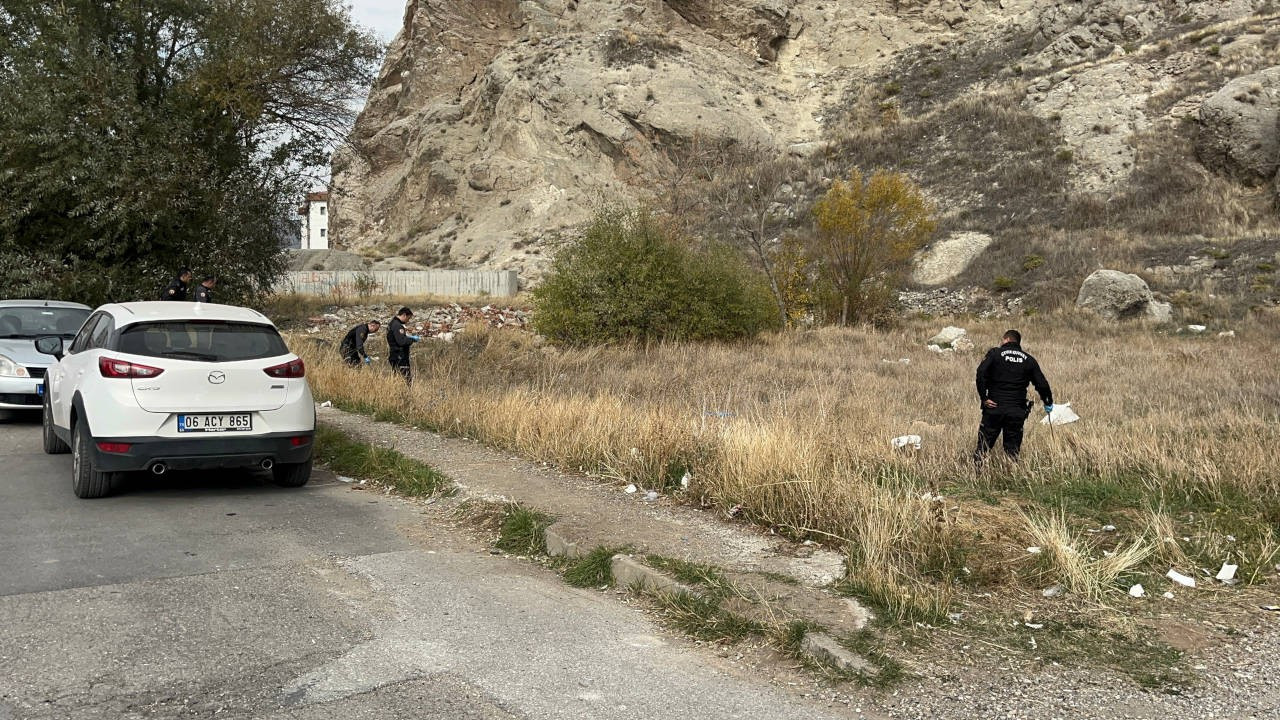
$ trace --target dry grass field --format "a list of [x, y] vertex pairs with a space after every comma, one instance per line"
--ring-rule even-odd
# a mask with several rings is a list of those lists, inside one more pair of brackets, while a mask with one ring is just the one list
[[[752, 343], [723, 345], [681, 344], [565, 350], [540, 345], [528, 334], [512, 331], [467, 332], [451, 343], [428, 340], [414, 349], [416, 383], [408, 390], [379, 363], [371, 370], [345, 368], [334, 351], [295, 336], [317, 396], [346, 408], [476, 439], [565, 468], [668, 491], [780, 532], [848, 549], [850, 571], [846, 586], [898, 620], [938, 621], [966, 593], [1029, 593], [1058, 583], [1086, 601], [1125, 602], [1131, 582], [1162, 592], [1170, 567], [1217, 587], [1203, 572], [1231, 562], [1245, 584], [1273, 577], [1280, 548], [1280, 484], [1273, 451], [1280, 440], [1280, 382], [1275, 371], [1278, 318], [1255, 318], [1235, 327], [1236, 337], [1167, 334], [1145, 327], [1106, 326], [1072, 312], [1017, 323], [1052, 384], [1058, 402], [1070, 402], [1083, 421], [1051, 429], [1031, 417], [1020, 465], [997, 461], [978, 474], [970, 461], [979, 415], [973, 376], [982, 349], [996, 343], [1008, 320], [967, 324], [980, 350], [956, 355], [930, 353], [923, 343], [939, 326], [916, 321], [891, 330], [833, 328], [773, 335]], [[894, 450], [889, 439], [906, 433], [924, 436], [920, 451]], [[686, 491], [679, 484], [686, 471], [692, 478]]]

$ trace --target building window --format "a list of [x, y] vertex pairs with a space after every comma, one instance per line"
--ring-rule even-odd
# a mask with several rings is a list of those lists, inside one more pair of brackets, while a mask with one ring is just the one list
[[323, 238], [326, 236], [326, 229], [321, 228], [323, 229], [320, 229], [320, 237]]
[[326, 206], [322, 204], [319, 208], [319, 214], [322, 215], [326, 215]]

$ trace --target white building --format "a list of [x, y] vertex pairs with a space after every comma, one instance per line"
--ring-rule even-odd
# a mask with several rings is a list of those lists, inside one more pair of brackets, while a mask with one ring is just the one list
[[297, 211], [302, 217], [300, 232], [300, 249], [329, 249], [328, 226], [328, 217], [329, 193], [325, 191], [307, 193], [304, 205]]

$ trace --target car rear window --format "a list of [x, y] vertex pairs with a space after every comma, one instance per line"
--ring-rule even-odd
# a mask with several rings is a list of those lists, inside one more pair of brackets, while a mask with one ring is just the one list
[[91, 312], [89, 309], [34, 306], [0, 306], [0, 338], [34, 338], [46, 335], [60, 335], [66, 337], [75, 335]]
[[259, 324], [212, 321], [171, 321], [135, 324], [126, 327], [120, 336], [118, 349], [122, 352], [137, 355], [214, 362], [225, 362], [268, 358], [288, 354], [288, 348], [274, 327]]

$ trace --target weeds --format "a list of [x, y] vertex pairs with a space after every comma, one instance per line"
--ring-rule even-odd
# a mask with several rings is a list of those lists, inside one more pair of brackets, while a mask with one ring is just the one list
[[760, 623], [723, 609], [718, 601], [686, 592], [661, 593], [654, 596], [655, 600], [664, 613], [665, 620], [674, 628], [697, 639], [715, 642], [736, 643], [749, 636], [761, 634], [764, 628]]
[[430, 466], [402, 455], [394, 450], [372, 446], [350, 440], [339, 431], [323, 426], [318, 426], [316, 434], [315, 458], [338, 473], [371, 479], [388, 485], [401, 494], [418, 497], [452, 493], [455, 487], [450, 479]]
[[505, 508], [499, 529], [499, 536], [494, 545], [498, 550], [517, 555], [533, 556], [546, 555], [545, 530], [555, 520], [549, 516], [516, 503], [509, 503]]
[[612, 585], [614, 581], [612, 570], [612, 559], [616, 554], [627, 551], [625, 547], [597, 547], [587, 555], [572, 562], [564, 571], [564, 580], [572, 586], [581, 588], [592, 587], [598, 587]]

